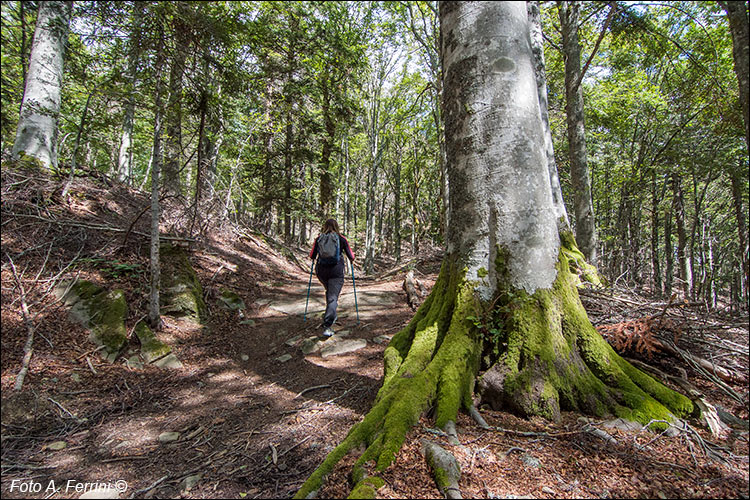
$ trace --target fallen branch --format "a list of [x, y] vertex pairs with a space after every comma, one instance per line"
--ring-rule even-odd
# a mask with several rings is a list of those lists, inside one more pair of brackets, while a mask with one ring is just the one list
[[30, 362], [33, 352], [33, 344], [35, 328], [30, 317], [28, 305], [26, 299], [26, 292], [17, 272], [13, 259], [9, 257], [11, 267], [14, 278], [20, 290], [21, 306], [24, 323], [27, 329], [27, 339], [24, 348], [24, 354], [21, 367], [15, 381], [14, 388], [15, 391], [21, 391], [25, 377], [28, 372]]
[[302, 391], [295, 396], [295, 398], [301, 397], [302, 395], [306, 393], [314, 390], [326, 388], [330, 388], [332, 386], [325, 384], [324, 385], [320, 385], [307, 388]]

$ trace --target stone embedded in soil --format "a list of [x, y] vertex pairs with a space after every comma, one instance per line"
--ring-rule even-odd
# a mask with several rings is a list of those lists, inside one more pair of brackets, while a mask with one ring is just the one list
[[162, 433], [158, 436], [158, 440], [163, 443], [171, 442], [176, 441], [178, 440], [180, 436], [180, 432], [165, 432], [163, 433]]
[[82, 494], [79, 499], [120, 499], [120, 492], [115, 488], [104, 487], [106, 488], [99, 488], [87, 491]]
[[180, 490], [184, 492], [188, 491], [194, 487], [201, 480], [202, 476], [201, 474], [195, 474], [197, 475], [192, 475], [185, 478], [180, 484]]
[[63, 449], [66, 448], [67, 444], [65, 441], [56, 441], [46, 446], [47, 449], [55, 451], [58, 451]]
[[318, 351], [324, 345], [324, 341], [320, 340], [317, 336], [313, 336], [307, 338], [302, 341], [300, 348], [304, 355], [310, 354]]
[[249, 360], [249, 356], [246, 354], [242, 354], [241, 357], [242, 361], [247, 361]]
[[302, 339], [302, 335], [298, 335], [286, 341], [285, 344], [288, 346], [293, 347]]
[[285, 354], [275, 358], [277, 362], [283, 363], [292, 359], [292, 356], [289, 354]]
[[633, 431], [640, 431], [643, 427], [640, 423], [623, 419], [624, 418], [617, 418], [603, 423], [602, 427], [609, 429], [617, 429], [630, 432]]
[[532, 468], [541, 468], [541, 462], [536, 458], [528, 454], [524, 453], [520, 458], [521, 460], [527, 467]]
[[183, 365], [180, 361], [174, 354], [171, 353], [166, 356], [151, 363], [152, 365], [160, 368], [179, 369], [183, 368]]
[[373, 338], [372, 341], [376, 343], [377, 344], [384, 344], [389, 343], [392, 337], [391, 335], [380, 335]]
[[126, 363], [127, 367], [133, 369], [140, 369], [144, 367], [143, 363], [138, 355], [134, 355], [129, 358], [128, 359]]
[[362, 339], [341, 339], [336, 341], [332, 338], [333, 342], [329, 341], [322, 347], [320, 353], [322, 357], [326, 357], [344, 354], [356, 351], [365, 347], [366, 347], [366, 340]]
[[141, 346], [141, 355], [147, 364], [165, 356], [171, 352], [171, 347], [166, 344], [157, 338], [154, 332], [147, 326], [145, 322], [141, 321], [136, 326], [135, 331], [136, 335], [140, 342]]

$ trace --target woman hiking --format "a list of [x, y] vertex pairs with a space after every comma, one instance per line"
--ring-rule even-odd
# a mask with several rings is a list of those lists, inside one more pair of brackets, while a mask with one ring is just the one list
[[316, 239], [310, 254], [312, 260], [318, 259], [316, 267], [316, 276], [323, 285], [326, 291], [326, 308], [322, 325], [324, 336], [329, 337], [335, 334], [331, 327], [336, 320], [338, 300], [344, 281], [344, 260], [341, 256], [345, 253], [352, 263], [355, 257], [346, 238], [339, 233], [338, 225], [335, 219], [329, 218], [323, 225], [321, 233]]

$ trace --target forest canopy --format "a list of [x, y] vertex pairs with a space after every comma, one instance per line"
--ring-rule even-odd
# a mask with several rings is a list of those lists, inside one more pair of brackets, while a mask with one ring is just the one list
[[[187, 206], [182, 232], [200, 233], [203, 221], [224, 218], [306, 245], [327, 215], [337, 217], [362, 256], [368, 273], [382, 255], [400, 260], [426, 246], [441, 247], [445, 242], [447, 187], [437, 4], [428, 2], [72, 2], [59, 2], [72, 8], [64, 45], [64, 59], [57, 122], [55, 173], [62, 178], [76, 172], [103, 175], [138, 189], [150, 190], [156, 113], [163, 115], [160, 159], [163, 190]], [[729, 11], [723, 2], [581, 3], [576, 7], [585, 149], [590, 195], [581, 197], [566, 119], [566, 40], [571, 28], [565, 1], [541, 3], [550, 126], [562, 192], [574, 227], [584, 227], [577, 205], [589, 199], [595, 237], [593, 263], [610, 281], [666, 296], [674, 294], [715, 307], [745, 307], [747, 296], [748, 149]], [[2, 155], [9, 159], [14, 145], [40, 5], [45, 2], [3, 1], [2, 6]]]

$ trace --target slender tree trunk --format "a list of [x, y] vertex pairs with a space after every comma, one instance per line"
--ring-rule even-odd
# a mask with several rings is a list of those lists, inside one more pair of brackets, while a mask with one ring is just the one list
[[285, 139], [285, 148], [284, 152], [285, 164], [284, 199], [283, 215], [284, 227], [284, 238], [286, 242], [290, 242], [292, 238], [291, 229], [291, 205], [293, 201], [291, 192], [292, 188], [294, 132], [293, 123], [293, 113], [291, 107], [287, 115], [287, 121]]
[[43, 167], [57, 171], [58, 156], [57, 151], [58, 127], [58, 117], [60, 109], [63, 74], [63, 63], [73, 2], [47, 1], [40, 3], [36, 28], [32, 45], [26, 82], [17, 129], [16, 138], [12, 150], [12, 157], [16, 159], [26, 156], [37, 159]]
[[[160, 192], [160, 180], [162, 156], [162, 149], [161, 140], [163, 115], [162, 104], [162, 89], [161, 76], [163, 64], [163, 44], [158, 43], [154, 74], [155, 87], [154, 106], [154, 134], [152, 156], [153, 160], [151, 171], [151, 227], [150, 260], [151, 279], [149, 299], [149, 323], [152, 329], [157, 330], [161, 329], [160, 306], [160, 206], [159, 202]], [[163, 36], [163, 28], [160, 23], [157, 40], [161, 40]]]
[[322, 84], [322, 109], [325, 132], [321, 153], [320, 192], [320, 205], [322, 214], [325, 218], [329, 216], [333, 194], [333, 189], [330, 171], [330, 159], [335, 138], [336, 126], [330, 107], [330, 95], [326, 76], [326, 82]]
[[402, 159], [401, 150], [399, 150], [399, 154], [395, 164], [394, 193], [394, 204], [393, 227], [393, 235], [395, 254], [394, 256], [397, 264], [401, 262], [401, 227], [402, 223], [401, 206], [401, 183]]
[[660, 267], [659, 252], [659, 200], [657, 194], [656, 169], [651, 169], [651, 213], [652, 217], [651, 224], [651, 257], [653, 286], [653, 290], [656, 295], [661, 295], [662, 291], [661, 271]]
[[138, 61], [142, 18], [143, 14], [143, 5], [139, 2], [133, 2], [133, 17], [129, 45], [127, 78], [128, 76], [127, 93], [128, 93], [125, 108], [118, 160], [117, 177], [120, 182], [132, 183], [132, 160], [133, 156], [132, 149], [134, 120], [137, 78], [137, 65]]
[[169, 96], [166, 119], [165, 159], [163, 167], [163, 178], [164, 188], [173, 194], [182, 195], [183, 188], [180, 176], [183, 156], [182, 151], [182, 104], [183, 82], [188, 46], [186, 35], [187, 27], [181, 18], [179, 13], [184, 9], [184, 2], [176, 2], [178, 11], [175, 17], [173, 29], [175, 36], [174, 54], [170, 71]]
[[571, 177], [573, 187], [576, 240], [587, 261], [593, 265], [597, 265], [597, 241], [591, 189], [591, 184], [588, 166], [585, 135], [583, 91], [581, 83], [580, 46], [578, 36], [579, 2], [560, 1], [559, 12], [565, 57], [566, 110]]
[[344, 152], [345, 173], [344, 188], [344, 220], [343, 229], [345, 234], [348, 234], [350, 217], [350, 163], [349, 158], [348, 137], [345, 136], [342, 140], [342, 148]]
[[730, 169], [730, 175], [733, 203], [737, 224], [739, 247], [739, 260], [742, 271], [741, 276], [742, 287], [741, 288], [744, 292], [744, 302], [747, 302], [748, 296], [748, 288], [750, 285], [750, 248], [748, 244], [746, 213], [743, 207], [742, 196], [743, 189], [747, 192], [747, 181], [744, 182], [744, 189], [741, 174], [741, 169], [747, 168], [747, 159], [739, 159], [737, 167]]
[[76, 166], [76, 160], [87, 115], [91, 99], [94, 93], [93, 89], [88, 95], [82, 114], [77, 133], [73, 151], [71, 158], [71, 165], [68, 180], [65, 185], [61, 194], [61, 199], [66, 199], [69, 190], [73, 180]]
[[[23, 85], [22, 92], [26, 91], [25, 90], [27, 78], [27, 65], [29, 61], [27, 54], [27, 41], [25, 5], [25, 0], [19, 0], [19, 17], [21, 28], [21, 42], [20, 61], [20, 65], [22, 73], [22, 83]], [[25, 93], [22, 93], [21, 100], [22, 104]], [[21, 108], [19, 108], [20, 113]]]
[[672, 214], [675, 204], [674, 193], [671, 205], [667, 207], [664, 219], [665, 256], [666, 260], [665, 279], [665, 284], [664, 295], [667, 297], [671, 297], [672, 293], [674, 269], [674, 250], [672, 240]]
[[678, 260], [682, 290], [685, 299], [689, 299], [692, 286], [691, 280], [692, 276], [690, 269], [690, 263], [687, 253], [687, 237], [685, 227], [685, 222], [684, 199], [679, 175], [673, 174], [672, 180], [674, 193], [675, 206], [674, 208], [676, 227], [678, 235]]

